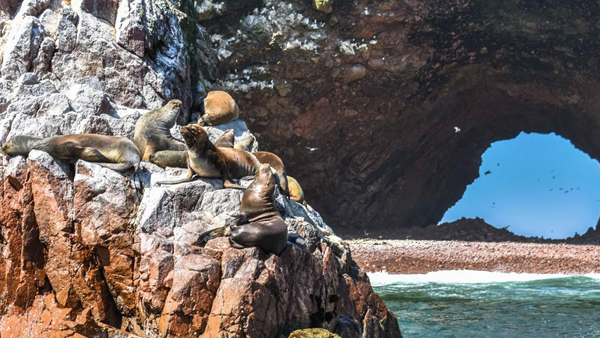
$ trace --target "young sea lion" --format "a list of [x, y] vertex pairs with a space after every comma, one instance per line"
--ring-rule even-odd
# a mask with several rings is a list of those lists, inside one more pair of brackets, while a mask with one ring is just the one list
[[209, 139], [207, 132], [200, 125], [187, 125], [181, 129], [182, 136], [188, 149], [187, 165], [188, 169], [188, 173], [185, 178], [169, 182], [158, 182], [158, 184], [175, 184], [190, 181], [195, 174], [201, 177], [210, 178], [223, 178], [225, 188], [243, 188], [232, 181], [232, 178], [238, 178], [255, 175], [260, 166], [260, 162], [251, 154], [247, 152], [230, 148], [224, 148], [216, 147]]
[[170, 167], [183, 168], [187, 168], [187, 151], [163, 150], [165, 151], [159, 151], [154, 153], [149, 156], [149, 162], [153, 163], [163, 168]]
[[[259, 161], [261, 163], [268, 163], [276, 172], [276, 182], [279, 187], [281, 191], [285, 196], [289, 197], [288, 183], [286, 174], [285, 167], [282, 160], [276, 155], [274, 153], [262, 151], [258, 151], [252, 153]], [[229, 129], [215, 142], [215, 146], [222, 148], [234, 148], [234, 134], [233, 129]]]
[[[149, 161], [162, 167], [172, 167], [187, 168], [187, 151], [176, 151], [166, 150], [164, 151], [159, 151], [149, 156]], [[218, 147], [230, 148], [234, 148], [233, 142], [235, 138], [233, 129], [229, 129], [213, 144]]]
[[294, 178], [290, 176], [287, 176], [290, 198], [306, 206], [307, 203], [306, 203], [303, 190], [298, 181]]
[[289, 197], [288, 180], [286, 172], [285, 167], [282, 160], [275, 154], [270, 152], [262, 151], [258, 151], [251, 153], [256, 157], [260, 163], [266, 163], [270, 165], [274, 169], [276, 173], [276, 181], [283, 195]]
[[17, 136], [2, 145], [2, 152], [10, 156], [19, 155], [26, 155], [32, 150], [38, 150], [45, 151], [54, 158], [70, 163], [73, 163], [80, 159], [85, 161], [94, 162], [99, 165], [118, 171], [123, 171], [133, 168], [137, 172], [141, 158], [139, 150], [132, 141], [124, 137], [120, 137], [90, 134], [73, 134], [44, 138], [40, 138], [28, 136]]
[[229, 122], [239, 117], [239, 109], [233, 98], [227, 93], [223, 91], [210, 91], [204, 101], [204, 115], [198, 120], [198, 124], [202, 126], [213, 126]]
[[200, 235], [197, 242], [203, 242], [210, 236], [229, 236], [229, 240], [231, 245], [236, 248], [244, 248], [253, 246], [257, 246], [268, 253], [274, 253], [278, 255], [283, 252], [287, 245], [288, 231], [286, 224], [274, 205], [275, 187], [274, 176], [270, 167], [268, 164], [261, 164], [260, 168], [255, 179], [248, 187], [243, 195], [240, 211], [241, 215], [237, 225], [226, 226], [208, 231]]
[[180, 110], [181, 100], [171, 100], [164, 106], [158, 109], [146, 113], [139, 118], [135, 127], [134, 142], [140, 151], [143, 160], [148, 161], [151, 154], [163, 150], [174, 150], [185, 151], [186, 148], [184, 143], [172, 137], [169, 130], [175, 125]]

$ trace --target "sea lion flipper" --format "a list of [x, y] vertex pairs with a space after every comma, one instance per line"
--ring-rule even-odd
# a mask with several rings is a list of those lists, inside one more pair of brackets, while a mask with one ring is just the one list
[[194, 244], [198, 245], [207, 242], [210, 237], [216, 237], [227, 236], [230, 234], [230, 230], [228, 225], [224, 226], [208, 230], [198, 236], [198, 237]]
[[[91, 162], [110, 162], [109, 159], [104, 156], [98, 149], [91, 147], [85, 147], [73, 146], [73, 148], [80, 148], [80, 158], [83, 160]], [[106, 164], [110, 164], [108, 163], [96, 163], [101, 165]]]
[[129, 162], [119, 163], [110, 163], [96, 162], [95, 164], [117, 171], [126, 171], [135, 166], [131, 163]]
[[187, 182], [192, 180], [194, 173], [191, 169], [188, 168], [188, 172], [186, 176], [184, 178], [172, 181], [161, 181], [156, 183], [159, 184], [169, 184], [169, 185], [173, 184], [177, 184]]
[[215, 146], [219, 147], [234, 148], [234, 140], [235, 138], [233, 129], [227, 129], [223, 134], [214, 144]]
[[228, 181], [224, 181], [224, 187], [227, 188], [240, 189], [244, 190], [247, 189], [243, 187], [230, 180], [226, 180]]

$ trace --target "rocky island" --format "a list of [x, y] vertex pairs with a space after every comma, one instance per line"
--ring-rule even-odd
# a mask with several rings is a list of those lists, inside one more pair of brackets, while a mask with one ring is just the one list
[[[314, 209], [276, 195], [276, 207], [285, 219], [290, 235], [286, 249], [280, 255], [268, 254], [257, 248], [235, 249], [226, 238], [214, 238], [203, 244], [196, 243], [199, 233], [226, 224], [239, 213], [242, 189], [225, 189], [219, 179], [198, 179], [186, 184], [159, 186], [155, 182], [183, 175], [183, 170], [162, 168], [144, 161], [137, 173], [114, 171], [90, 162], [64, 163], [41, 151], [33, 150], [26, 156], [1, 157], [0, 216], [0, 336], [7, 337], [286, 337], [297, 329], [323, 328], [345, 337], [400, 337], [397, 320], [373, 291], [366, 273], [353, 262], [348, 245], [338, 237]], [[159, 108], [170, 99], [182, 100], [179, 126], [197, 120], [208, 88], [232, 89], [218, 82], [217, 54], [200, 22], [214, 17], [226, 9], [209, 2], [124, 0], [116, 1], [4, 0], [0, 2], [0, 89], [0, 141], [4, 142], [18, 135], [45, 137], [68, 134], [91, 133], [132, 138], [137, 119], [151, 109]], [[213, 141], [227, 129], [233, 129], [237, 138], [251, 133], [243, 121], [237, 120], [215, 128], [206, 127]], [[232, 1], [226, 8], [237, 15], [256, 5]], [[250, 182], [244, 179], [239, 183], [246, 187]]]

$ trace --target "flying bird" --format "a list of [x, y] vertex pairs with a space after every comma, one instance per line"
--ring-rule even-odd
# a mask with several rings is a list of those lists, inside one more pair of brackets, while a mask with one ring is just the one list
[[488, 171], [484, 172], [484, 175], [488, 175], [492, 173], [490, 170], [486, 170]]
[[455, 126], [454, 127], [454, 132], [457, 133], [461, 131], [461, 129], [459, 127]]
[[306, 149], [307, 149], [311, 152], [313, 152], [319, 149], [317, 148], [306, 147]]

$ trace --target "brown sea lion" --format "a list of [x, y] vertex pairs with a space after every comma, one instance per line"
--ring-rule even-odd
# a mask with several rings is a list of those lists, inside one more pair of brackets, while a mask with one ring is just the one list
[[223, 91], [210, 91], [204, 101], [204, 115], [198, 120], [198, 124], [202, 126], [213, 126], [226, 123], [239, 117], [239, 109], [233, 98], [227, 93]]
[[250, 152], [252, 152], [253, 147], [256, 140], [256, 139], [251, 133], [250, 135], [246, 137], [238, 142], [234, 144], [234, 149], [244, 150]]
[[148, 161], [151, 154], [163, 150], [172, 150], [187, 151], [184, 143], [172, 137], [169, 130], [175, 125], [180, 110], [181, 100], [171, 100], [164, 106], [158, 109], [150, 111], [141, 116], [136, 123], [134, 138], [134, 142], [140, 151], [143, 160]]
[[224, 132], [224, 133], [214, 144], [215, 146], [220, 147], [234, 148], [235, 137], [233, 129], [229, 129]]
[[187, 151], [163, 150], [165, 151], [159, 151], [154, 153], [149, 156], [149, 162], [153, 163], [163, 168], [170, 167], [183, 168], [187, 168]]
[[268, 253], [282, 254], [287, 245], [288, 231], [287, 226], [274, 204], [275, 188], [274, 176], [268, 164], [261, 164], [260, 168], [255, 179], [247, 188], [243, 195], [240, 211], [241, 215], [237, 225], [227, 226], [211, 230], [199, 236], [198, 242], [202, 242], [210, 236], [220, 236], [227, 235], [232, 246], [236, 248], [243, 248], [256, 246]]
[[209, 139], [207, 132], [200, 125], [187, 125], [181, 129], [182, 136], [188, 149], [187, 165], [188, 169], [188, 173], [185, 178], [169, 182], [158, 182], [158, 184], [175, 184], [190, 181], [195, 174], [201, 177], [210, 178], [222, 178], [226, 188], [243, 188], [231, 180], [234, 178], [238, 178], [255, 175], [260, 166], [260, 162], [251, 154], [247, 152], [230, 148], [224, 148], [216, 147]]
[[306, 206], [307, 203], [306, 203], [303, 190], [298, 181], [294, 178], [290, 176], [287, 176], [290, 198]]
[[286, 172], [285, 167], [282, 160], [275, 154], [270, 152], [262, 151], [258, 151], [251, 153], [256, 157], [260, 163], [266, 163], [270, 165], [274, 169], [276, 173], [276, 181], [283, 195], [289, 197], [288, 181]]
[[141, 158], [139, 150], [132, 141], [124, 137], [109, 136], [92, 134], [71, 134], [45, 138], [40, 138], [28, 136], [17, 136], [2, 145], [2, 152], [9, 156], [20, 155], [26, 155], [33, 150], [40, 150], [46, 152], [54, 158], [69, 163], [73, 163], [79, 160], [84, 160], [90, 162], [94, 162], [99, 165], [118, 171], [125, 171], [132, 168], [136, 171], [139, 169], [139, 165]]
[[[287, 178], [285, 167], [282, 160], [276, 155], [274, 153], [262, 151], [258, 151], [251, 153], [258, 159], [260, 163], [268, 163], [276, 172], [276, 182], [279, 187], [281, 191], [285, 196], [289, 197], [288, 183]], [[223, 148], [234, 148], [234, 134], [233, 129], [229, 129], [215, 142], [215, 146]]]

